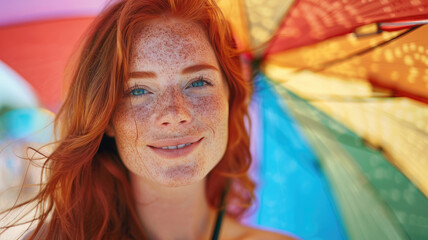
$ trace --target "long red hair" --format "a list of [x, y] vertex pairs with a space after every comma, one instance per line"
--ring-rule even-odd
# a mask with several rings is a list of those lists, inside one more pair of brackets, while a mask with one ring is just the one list
[[231, 186], [227, 198], [227, 213], [234, 218], [241, 216], [253, 200], [254, 184], [247, 175], [251, 160], [249, 149], [249, 137], [244, 123], [248, 118], [247, 109], [251, 92], [250, 82], [243, 78], [239, 52], [233, 39], [230, 27], [214, 0], [122, 0], [112, 4], [99, 15], [88, 32], [68, 78], [69, 90], [65, 100], [55, 119], [55, 128], [59, 138], [54, 151], [47, 158], [43, 169], [47, 172], [47, 180], [36, 197], [24, 204], [34, 201], [38, 203], [39, 216], [35, 220], [39, 221], [36, 229], [30, 239], [33, 239], [46, 226], [44, 236], [49, 239], [120, 239], [124, 238], [145, 239], [135, 207], [127, 170], [119, 157], [114, 140], [106, 136], [105, 132], [118, 101], [123, 95], [123, 84], [128, 78], [129, 63], [133, 38], [140, 24], [150, 19], [162, 17], [175, 17], [200, 24], [206, 31], [227, 81], [230, 93], [229, 105], [229, 136], [227, 150], [221, 161], [208, 175], [206, 190], [207, 200], [212, 208], [218, 208], [223, 190], [230, 181]]

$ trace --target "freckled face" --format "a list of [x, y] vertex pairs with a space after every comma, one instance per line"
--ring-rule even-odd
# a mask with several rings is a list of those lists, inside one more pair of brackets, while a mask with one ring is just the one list
[[149, 22], [136, 34], [133, 42], [130, 67], [131, 77], [125, 84], [125, 94], [116, 108], [107, 134], [115, 138], [120, 157], [132, 175], [137, 176], [148, 181], [169, 186], [177, 186], [189, 184], [203, 179], [221, 159], [225, 152], [228, 138], [228, 89], [213, 49], [204, 30], [198, 24], [175, 19], [157, 19]]

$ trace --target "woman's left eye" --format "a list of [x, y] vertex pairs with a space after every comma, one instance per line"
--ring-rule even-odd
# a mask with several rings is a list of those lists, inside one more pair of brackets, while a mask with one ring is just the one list
[[202, 79], [200, 79], [191, 83], [190, 87], [201, 87], [208, 84], [209, 86], [210, 84], [208, 82]]

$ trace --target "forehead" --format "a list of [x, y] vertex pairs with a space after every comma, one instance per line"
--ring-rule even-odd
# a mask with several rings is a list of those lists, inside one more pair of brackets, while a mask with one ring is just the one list
[[204, 62], [213, 64], [218, 66], [216, 57], [213, 49], [208, 39], [206, 31], [198, 24], [191, 22], [173, 18], [163, 19], [159, 18], [150, 21], [144, 24], [136, 33], [133, 39], [131, 61], [131, 70], [140, 70], [146, 66], [153, 67], [153, 65], [175, 67], [179, 65], [189, 64], [197, 62]]

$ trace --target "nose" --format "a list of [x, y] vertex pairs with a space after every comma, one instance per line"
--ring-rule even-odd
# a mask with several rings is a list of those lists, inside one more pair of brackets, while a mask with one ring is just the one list
[[171, 128], [181, 126], [191, 122], [192, 118], [189, 105], [183, 95], [183, 94], [178, 91], [172, 91], [164, 93], [159, 99], [158, 104], [158, 115], [156, 119], [157, 125], [161, 127], [169, 127]]

